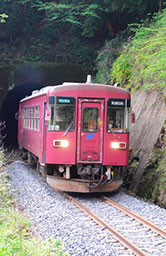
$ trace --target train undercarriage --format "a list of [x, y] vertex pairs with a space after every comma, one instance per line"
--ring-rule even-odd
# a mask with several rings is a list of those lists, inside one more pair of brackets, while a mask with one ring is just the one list
[[39, 163], [38, 158], [31, 153], [24, 151], [23, 156], [24, 159], [27, 159], [28, 163], [37, 163], [37, 170], [44, 178], [49, 185], [54, 188], [62, 191], [71, 192], [91, 193], [96, 192], [109, 192], [117, 190], [121, 186], [123, 182], [124, 171], [124, 167], [120, 166], [104, 166], [100, 164], [94, 164], [86, 163], [88, 164], [68, 165], [44, 165]]
[[94, 164], [89, 164], [91, 163], [86, 164], [70, 165], [44, 165], [39, 163], [37, 158], [32, 154], [28, 152], [27, 155], [27, 159], [29, 163], [36, 162], [37, 164], [37, 171], [41, 173], [41, 174], [50, 186], [54, 188], [62, 191], [73, 192], [90, 193], [95, 192], [110, 192], [118, 189], [122, 185], [123, 181], [123, 167], [113, 166], [105, 166]]

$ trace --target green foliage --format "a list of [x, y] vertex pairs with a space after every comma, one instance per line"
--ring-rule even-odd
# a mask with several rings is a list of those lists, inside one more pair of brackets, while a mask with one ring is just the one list
[[79, 1], [75, 0], [15, 0], [0, 0], [1, 12], [7, 15], [6, 23], [0, 25], [0, 61], [39, 61], [83, 64], [88, 70], [92, 70], [96, 56], [96, 52], [100, 49], [106, 39], [112, 37], [121, 30], [127, 27], [127, 23], [138, 22], [146, 16], [147, 12], [155, 12], [158, 8], [158, 3], [154, 0], [140, 0], [136, 1], [128, 0], [121, 1], [113, 0], [96, 0], [95, 2], [91, 0], [83, 0]]
[[129, 81], [131, 74], [131, 70], [129, 60], [127, 52], [126, 54], [121, 54], [118, 58], [114, 63], [111, 70], [111, 83], [117, 82], [121, 84], [127, 84], [128, 80]]
[[4, 12], [3, 14], [0, 14], [0, 23], [5, 23], [7, 18], [8, 18], [8, 14], [7, 16]]
[[[63, 252], [63, 248], [61, 243], [57, 240], [50, 239], [42, 240], [40, 238], [36, 239], [33, 234], [33, 232], [30, 221], [26, 218], [15, 208], [16, 203], [12, 193], [13, 192], [8, 182], [8, 177], [5, 171], [0, 167], [0, 255], [3, 256], [11, 255], [24, 256], [68, 256], [68, 253]], [[2, 158], [3, 151], [0, 155], [1, 161], [5, 161]]]
[[166, 17], [166, 9], [161, 13], [156, 15], [151, 22], [148, 22], [148, 25], [143, 24], [139, 25], [137, 29], [134, 29], [136, 33], [131, 43], [125, 46], [119, 57], [115, 61], [111, 70], [111, 81], [115, 80], [118, 82], [120, 82], [123, 87], [132, 89], [132, 91], [138, 90], [143, 90], [156, 89], [165, 94], [166, 74]]
[[0, 213], [0, 254], [2, 256], [10, 255], [25, 256], [57, 256], [68, 255], [67, 253], [63, 253], [62, 250], [62, 244], [58, 241], [50, 240], [52, 239], [47, 239], [43, 241], [41, 239], [35, 240], [37, 239], [33, 238], [32, 233], [30, 222], [18, 212], [13, 209], [9, 209], [11, 210], [2, 210]]
[[[96, 77], [95, 82], [99, 83], [103, 83], [110, 84], [110, 69], [111, 69], [114, 62], [119, 55], [119, 53], [122, 49], [123, 46], [127, 41], [131, 34], [131, 31], [128, 29], [124, 31], [117, 34], [115, 38], [111, 40], [106, 42], [104, 47], [98, 52], [98, 55], [96, 61], [96, 68], [98, 71]], [[112, 84], [115, 81], [111, 81]]]

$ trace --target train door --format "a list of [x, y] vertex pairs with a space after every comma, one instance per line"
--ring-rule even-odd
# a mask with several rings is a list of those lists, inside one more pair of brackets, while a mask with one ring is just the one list
[[89, 162], [102, 163], [103, 137], [103, 129], [104, 107], [104, 100], [83, 99], [79, 99], [78, 114], [78, 134], [77, 155], [77, 163], [84, 163]]

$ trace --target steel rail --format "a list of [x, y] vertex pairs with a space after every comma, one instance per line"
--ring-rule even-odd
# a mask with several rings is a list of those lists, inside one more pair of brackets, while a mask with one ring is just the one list
[[130, 249], [135, 255], [140, 256], [147, 256], [147, 254], [146, 254], [141, 250], [129, 241], [123, 236], [109, 225], [99, 217], [91, 211], [85, 206], [77, 200], [71, 196], [66, 193], [63, 194], [79, 208], [83, 211], [89, 216], [96, 222], [100, 225], [104, 226], [120, 243], [124, 245], [124, 247]]
[[129, 216], [136, 220], [142, 224], [147, 226], [149, 228], [154, 231], [158, 234], [165, 238], [166, 238], [166, 231], [151, 223], [147, 220], [143, 218], [139, 215], [131, 211], [125, 207], [116, 202], [105, 196], [101, 194], [101, 198], [109, 204], [121, 211], [128, 215]]

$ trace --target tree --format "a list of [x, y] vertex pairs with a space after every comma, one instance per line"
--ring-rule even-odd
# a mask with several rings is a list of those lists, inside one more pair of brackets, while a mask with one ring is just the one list
[[[20, 60], [20, 58], [31, 60], [38, 60], [52, 62], [82, 63], [87, 66], [92, 65], [96, 57], [96, 53], [104, 43], [106, 39], [114, 38], [118, 32], [126, 28], [129, 23], [138, 22], [145, 17], [147, 13], [152, 13], [158, 10], [159, 1], [153, 0], [139, 0], [135, 1], [131, 0], [78, 0], [0, 0], [1, 13], [6, 13], [7, 17], [0, 16], [0, 22], [6, 21], [5, 25], [0, 24], [0, 41], [1, 47], [4, 47], [3, 52], [3, 56], [7, 56], [8, 59], [17, 58]], [[13, 51], [9, 51], [9, 43], [12, 50]]]
[[129, 23], [134, 22], [138, 22], [145, 17], [147, 13], [150, 13], [158, 10], [158, 3], [154, 0], [140, 0], [136, 1], [130, 0], [119, 0], [121, 1], [113, 0], [103, 0], [105, 1], [97, 0], [95, 2], [91, 0], [80, 0], [78, 6], [78, 1], [74, 0], [66, 0], [62, 1], [39, 1], [34, 4], [38, 9], [38, 11], [45, 11], [45, 24], [50, 25], [64, 24], [73, 29], [79, 28], [81, 32], [81, 35], [88, 37], [94, 37], [95, 33], [100, 32], [104, 30], [104, 33], [109, 32], [112, 37], [120, 30], [125, 28]]

